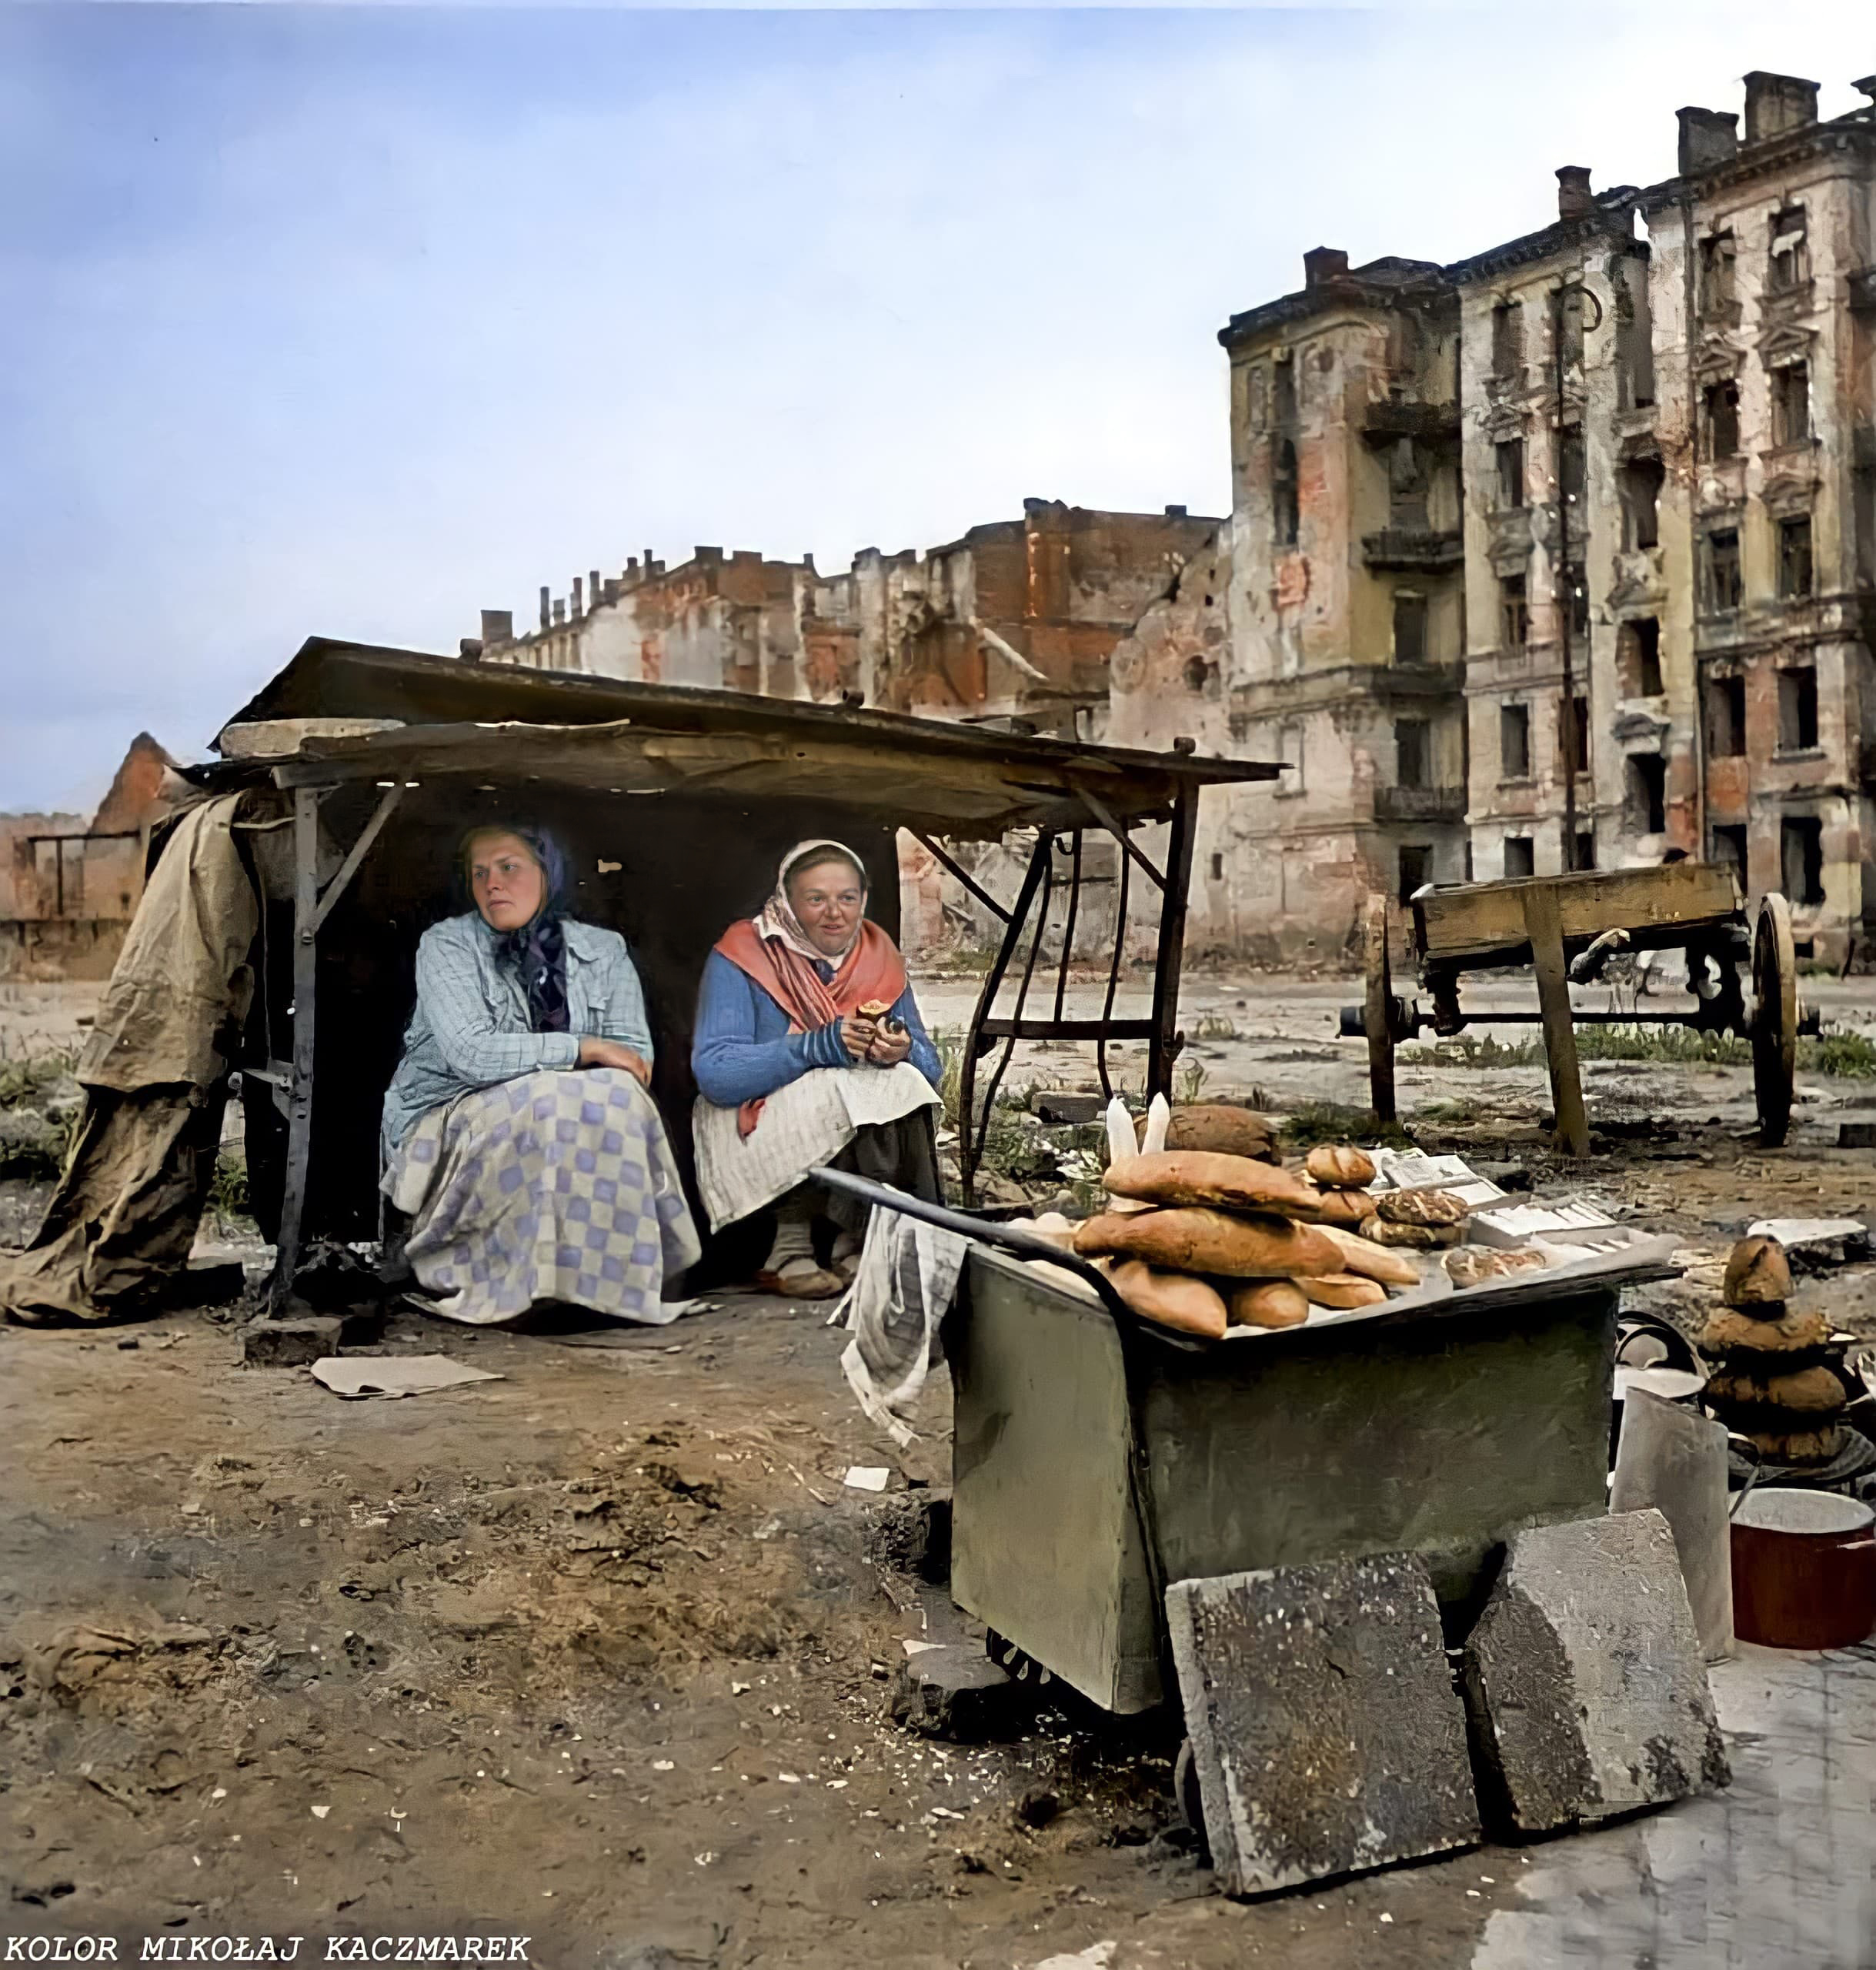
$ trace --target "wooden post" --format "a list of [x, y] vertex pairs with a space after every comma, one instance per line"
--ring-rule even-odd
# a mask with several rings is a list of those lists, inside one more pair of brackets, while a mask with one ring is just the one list
[[[1170, 1095], [1172, 1071], [1182, 1040], [1177, 1026], [1190, 876], [1195, 845], [1197, 791], [1189, 788], [1180, 793], [1173, 816], [1164, 879], [1153, 1011], [1153, 1034], [1150, 1043], [1147, 1093]], [[1124, 937], [1126, 927], [1122, 923], [1117, 933]]]
[[976, 1060], [995, 1043], [983, 1033], [1048, 866], [1054, 837], [1046, 831], [1040, 834], [1010, 913], [997, 954], [986, 973], [964, 1040], [959, 1104], [959, 1162], [965, 1207], [974, 1204], [976, 1177], [983, 1131], [973, 1131], [973, 1112], [976, 1094]]
[[1581, 1158], [1588, 1155], [1589, 1138], [1570, 999], [1558, 897], [1555, 885], [1547, 882], [1534, 884], [1523, 893], [1523, 913], [1538, 987], [1542, 1025], [1555, 1114], [1557, 1144], [1570, 1156]]
[[270, 1296], [276, 1311], [289, 1296], [299, 1253], [309, 1173], [315, 1056], [318, 897], [317, 866], [319, 789], [301, 785], [293, 790], [294, 926], [292, 1081], [288, 1110], [288, 1139], [276, 1260]]

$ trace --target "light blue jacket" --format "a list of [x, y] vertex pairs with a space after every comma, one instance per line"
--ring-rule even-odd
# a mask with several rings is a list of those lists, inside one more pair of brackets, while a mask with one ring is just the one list
[[[693, 1073], [703, 1098], [719, 1107], [736, 1107], [746, 1100], [768, 1097], [816, 1067], [849, 1067], [855, 1065], [840, 1040], [838, 1022], [812, 1032], [790, 1033], [789, 1017], [779, 1003], [729, 959], [713, 950], [706, 963], [700, 988], [692, 1054]], [[942, 1066], [909, 985], [892, 1009], [911, 1037], [910, 1062], [936, 1088], [942, 1080]], [[817, 965], [825, 980], [833, 977], [834, 966]]]
[[593, 1035], [617, 1040], [652, 1061], [653, 1046], [642, 987], [624, 940], [617, 933], [568, 920], [563, 922], [569, 1028], [565, 1033], [532, 1031], [526, 990], [517, 969], [497, 956], [498, 934], [475, 912], [437, 923], [419, 940], [416, 966], [417, 999], [405, 1037], [404, 1050], [385, 1097], [381, 1144], [387, 1164], [421, 1117], [464, 1093], [537, 1070], [576, 1067], [581, 1037]]

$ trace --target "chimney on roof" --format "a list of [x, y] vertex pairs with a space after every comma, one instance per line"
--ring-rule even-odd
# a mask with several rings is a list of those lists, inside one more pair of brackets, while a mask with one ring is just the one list
[[576, 575], [571, 578], [571, 616], [576, 620], [584, 613], [582, 581], [581, 576]]
[[485, 609], [480, 612], [481, 634], [480, 639], [484, 645], [509, 641], [513, 638], [513, 622], [512, 611]]
[[1676, 112], [1679, 128], [1677, 160], [1678, 175], [1691, 175], [1731, 159], [1737, 152], [1737, 118], [1735, 115], [1697, 107], [1685, 107]]
[[563, 600], [556, 598], [552, 603], [552, 615], [553, 624], [557, 626], [563, 625], [566, 619], [566, 605]]
[[464, 637], [459, 639], [459, 650], [460, 660], [469, 663], [479, 662], [484, 654], [484, 643], [480, 639]]
[[1350, 269], [1347, 252], [1320, 245], [1304, 254], [1306, 289], [1314, 289], [1347, 275]]
[[539, 590], [539, 627], [544, 630], [550, 626], [550, 594], [549, 587], [543, 584]]
[[1167, 504], [1164, 509], [1164, 516], [1169, 519], [1184, 519], [1187, 517], [1187, 507], [1183, 504]]
[[1565, 221], [1590, 216], [1594, 211], [1595, 202], [1591, 187], [1591, 168], [1571, 165], [1557, 169], [1558, 219]]
[[1808, 79], [1754, 71], [1745, 76], [1745, 142], [1751, 145], [1817, 122], [1819, 84]]
[[653, 550], [648, 548], [643, 552], [642, 564], [646, 574], [648, 577], [654, 572], [656, 564]]
[[596, 568], [589, 571], [587, 593], [590, 606], [598, 606], [601, 598], [602, 587], [601, 572]]
[[617, 599], [621, 590], [621, 583], [617, 578], [606, 577], [603, 584], [603, 600], [609, 604]]

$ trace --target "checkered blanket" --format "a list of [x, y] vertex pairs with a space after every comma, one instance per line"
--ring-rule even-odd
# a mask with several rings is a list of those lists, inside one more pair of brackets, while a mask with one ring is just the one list
[[446, 1294], [434, 1311], [467, 1324], [489, 1324], [513, 1320], [538, 1301], [569, 1303], [619, 1319], [662, 1324], [676, 1315], [660, 1301], [664, 1277], [695, 1263], [701, 1250], [661, 1118], [649, 1094], [624, 1070], [538, 1071], [466, 1094], [423, 1117], [406, 1140], [384, 1182], [392, 1202], [414, 1220], [406, 1252], [420, 1284]]

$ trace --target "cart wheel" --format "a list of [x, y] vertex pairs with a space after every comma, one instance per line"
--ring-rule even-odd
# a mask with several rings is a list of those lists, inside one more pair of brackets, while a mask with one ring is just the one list
[[1390, 1124], [1396, 1119], [1392, 985], [1388, 943], [1387, 904], [1384, 895], [1371, 894], [1367, 901], [1363, 922], [1363, 949], [1365, 977], [1364, 1021], [1368, 1052], [1372, 1107], [1378, 1120]]
[[1774, 893], [1763, 897], [1753, 942], [1752, 977], [1754, 1000], [1752, 1025], [1754, 1088], [1761, 1144], [1778, 1147], [1787, 1140], [1794, 1093], [1795, 1044], [1798, 1022], [1795, 960], [1788, 904], [1784, 896]]
[[1202, 1795], [1191, 1741], [1189, 1737], [1183, 1740], [1174, 1767], [1174, 1800], [1187, 1826], [1207, 1845], [1203, 1809]]

